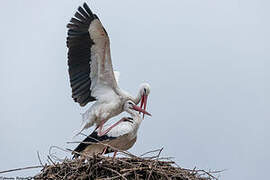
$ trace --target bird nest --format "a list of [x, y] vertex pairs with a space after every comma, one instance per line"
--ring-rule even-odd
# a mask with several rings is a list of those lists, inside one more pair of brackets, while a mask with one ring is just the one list
[[[84, 159], [66, 159], [61, 162], [57, 162], [50, 161], [53, 163], [50, 165], [45, 165], [39, 174], [34, 177], [34, 179], [49, 179], [53, 180], [58, 179], [78, 179], [76, 180], [92, 179], [105, 180], [120, 179], [131, 180], [129, 179], [147, 180], [166, 179], [189, 180], [207, 180], [218, 179], [212, 174], [220, 173], [216, 171], [208, 172], [203, 170], [199, 170], [195, 169], [191, 170], [182, 168], [168, 158], [163, 158], [159, 157], [162, 148], [157, 155], [150, 157], [140, 157], [130, 154], [128, 155], [129, 157], [112, 158], [98, 155]], [[157, 152], [157, 150], [149, 152]]]

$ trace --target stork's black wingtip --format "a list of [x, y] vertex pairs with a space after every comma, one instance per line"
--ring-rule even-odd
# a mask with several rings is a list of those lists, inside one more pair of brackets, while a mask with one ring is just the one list
[[78, 11], [83, 8], [80, 6], [77, 8], [77, 12]]
[[85, 2], [83, 4], [84, 9], [85, 7], [89, 8], [88, 4]]
[[88, 3], [84, 3], [83, 6], [84, 8], [90, 16], [93, 16], [93, 14], [91, 10], [87, 4]]

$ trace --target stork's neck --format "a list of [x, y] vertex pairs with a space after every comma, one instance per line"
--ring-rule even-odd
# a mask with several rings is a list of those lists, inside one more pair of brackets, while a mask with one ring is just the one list
[[142, 119], [139, 114], [140, 113], [135, 112], [132, 116], [133, 120], [134, 132], [135, 137], [142, 121]]
[[136, 97], [135, 97], [131, 95], [127, 92], [119, 88], [117, 88], [117, 93], [125, 99], [128, 100], [132, 100], [136, 105], [140, 102], [141, 98], [140, 91], [138, 93]]
[[132, 100], [136, 105], [140, 102], [141, 98], [140, 91], [139, 91], [136, 97], [133, 97]]
[[130, 114], [133, 119], [134, 122], [138, 125], [142, 122], [142, 118], [141, 118], [139, 113], [138, 112], [134, 110], [129, 109], [125, 111]]

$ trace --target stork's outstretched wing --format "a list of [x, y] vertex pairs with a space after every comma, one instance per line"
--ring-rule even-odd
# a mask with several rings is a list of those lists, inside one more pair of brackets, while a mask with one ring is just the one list
[[68, 48], [68, 61], [70, 81], [72, 90], [72, 96], [75, 102], [78, 102], [81, 106], [85, 106], [89, 102], [94, 101], [99, 98], [107, 90], [114, 90], [117, 85], [114, 75], [112, 65], [110, 53], [110, 47], [109, 38], [107, 33], [103, 27], [100, 21], [96, 15], [92, 13], [90, 9], [86, 3], [84, 3], [83, 7], [79, 7], [74, 17], [67, 26], [68, 28], [67, 46]]

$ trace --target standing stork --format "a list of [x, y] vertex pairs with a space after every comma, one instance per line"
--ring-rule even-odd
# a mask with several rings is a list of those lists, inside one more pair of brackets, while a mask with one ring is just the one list
[[[117, 150], [127, 150], [131, 148], [135, 144], [137, 137], [137, 132], [142, 120], [141, 116], [137, 112], [132, 109], [135, 105], [133, 101], [128, 100], [124, 106], [124, 110], [129, 113], [132, 117], [125, 117], [121, 119], [115, 127], [108, 128], [105, 135], [99, 136], [97, 130], [96, 130], [82, 141], [74, 150], [72, 153], [76, 159], [78, 157], [81, 155], [84, 156], [91, 156], [95, 154], [105, 154], [109, 153], [114, 152], [113, 159], [116, 156]], [[148, 115], [151, 115], [147, 112], [144, 112]]]
[[137, 104], [141, 101], [141, 106], [144, 110], [143, 113], [144, 116], [146, 107], [148, 94], [150, 93], [150, 87], [147, 83], [143, 83], [140, 88], [138, 95], [134, 97], [118, 87], [117, 80], [113, 70], [110, 52], [110, 44], [108, 35], [101, 23], [97, 15], [93, 14], [88, 5], [84, 2], [83, 7], [79, 7], [74, 18], [72, 18], [67, 26], [68, 30], [67, 44], [68, 50], [68, 58], [69, 74], [72, 91], [72, 98], [82, 106], [85, 106], [88, 102], [96, 101], [82, 116], [83, 121], [80, 132], [96, 124], [98, 131], [98, 135], [101, 136], [105, 133], [102, 132], [103, 125], [107, 120], [123, 112], [124, 103], [128, 100], [130, 100]]

